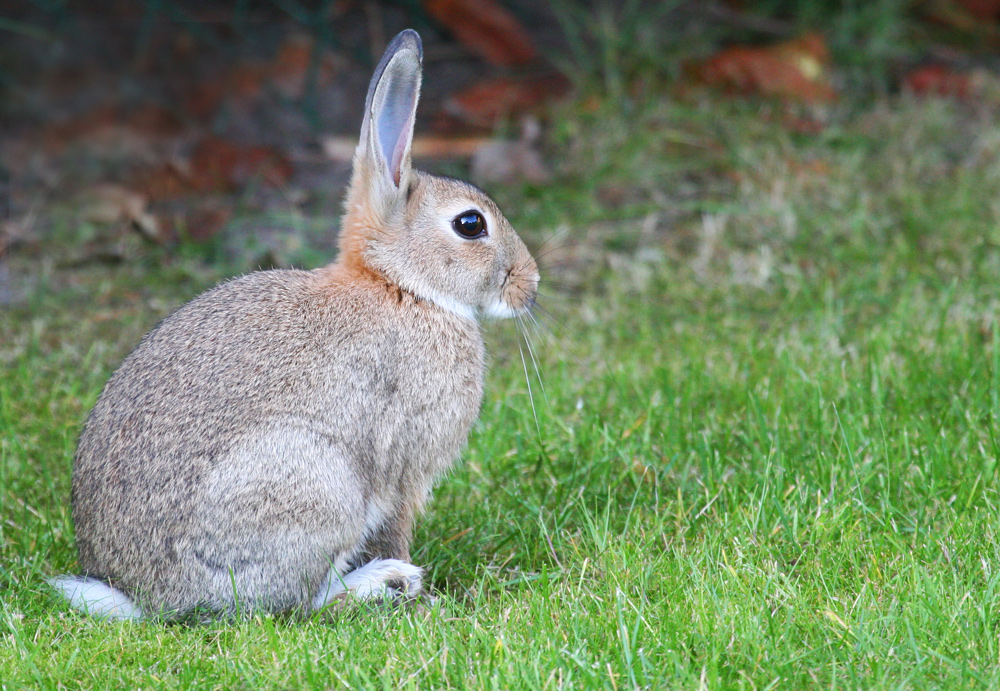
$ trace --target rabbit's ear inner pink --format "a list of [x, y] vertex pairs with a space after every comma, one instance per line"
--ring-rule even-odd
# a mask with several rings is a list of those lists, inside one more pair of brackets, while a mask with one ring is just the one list
[[395, 37], [387, 49], [375, 71], [369, 89], [360, 145], [369, 164], [373, 166], [373, 173], [391, 184], [395, 192], [409, 173], [410, 157], [416, 110], [420, 92], [422, 48], [419, 36], [413, 30], [406, 30]]

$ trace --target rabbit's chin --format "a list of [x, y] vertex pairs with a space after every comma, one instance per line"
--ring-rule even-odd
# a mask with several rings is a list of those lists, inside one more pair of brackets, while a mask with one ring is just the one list
[[523, 313], [526, 309], [517, 309], [500, 300], [498, 300], [483, 309], [482, 314], [488, 317], [499, 319], [511, 318]]
[[452, 298], [444, 296], [434, 296], [431, 301], [446, 310], [464, 318], [477, 322], [479, 316], [495, 319], [504, 319], [514, 317], [526, 311], [525, 309], [517, 309], [500, 300], [478, 310], [473, 307]]
[[474, 308], [462, 302], [450, 297], [443, 295], [434, 293], [429, 296], [429, 300], [443, 309], [471, 321], [477, 321], [477, 314]]
[[483, 308], [478, 309], [449, 297], [441, 295], [434, 295], [429, 301], [452, 313], [472, 321], [478, 321], [478, 317], [482, 316], [495, 319], [504, 319], [514, 317], [527, 310], [512, 307], [500, 299]]
[[474, 322], [478, 321], [476, 308], [459, 300], [438, 291], [420, 282], [409, 281], [401, 284], [405, 290], [418, 297], [436, 305], [442, 309], [463, 318]]

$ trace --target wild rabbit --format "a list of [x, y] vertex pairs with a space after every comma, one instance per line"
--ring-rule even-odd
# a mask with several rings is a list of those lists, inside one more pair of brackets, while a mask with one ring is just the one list
[[203, 610], [220, 614], [314, 610], [352, 594], [361, 599], [412, 597], [422, 590], [422, 570], [408, 562], [411, 528], [435, 481], [458, 457], [480, 407], [485, 367], [479, 315], [512, 316], [532, 307], [539, 278], [533, 258], [494, 202], [475, 186], [411, 169], [411, 146], [421, 79], [422, 46], [418, 34], [408, 29], [394, 38], [377, 67], [368, 91], [336, 264], [312, 271], [280, 270], [251, 273], [222, 284], [187, 303], [146, 335], [108, 382], [84, 427], [73, 468], [72, 510], [82, 576], [61, 576], [50, 581], [75, 607], [93, 615], [119, 619], [172, 618]]

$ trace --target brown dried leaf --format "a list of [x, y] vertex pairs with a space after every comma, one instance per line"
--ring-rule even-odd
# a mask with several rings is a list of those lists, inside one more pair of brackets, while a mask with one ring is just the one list
[[[446, 136], [424, 135], [414, 137], [412, 148], [412, 156], [416, 158], [435, 159], [458, 159], [470, 157], [482, 146], [490, 141], [487, 136]], [[354, 136], [331, 136], [321, 139], [321, 146], [326, 156], [335, 161], [346, 162], [353, 159], [358, 140]]]
[[203, 140], [196, 148], [190, 161], [191, 181], [194, 189], [201, 192], [218, 191], [233, 191], [255, 179], [262, 179], [276, 186], [284, 186], [293, 173], [292, 166], [288, 159], [275, 149], [261, 146], [243, 147], [218, 137], [210, 136]]
[[497, 120], [503, 117], [531, 111], [546, 103], [564, 96], [569, 90], [569, 81], [560, 74], [549, 74], [533, 77], [502, 77], [482, 80], [450, 96], [444, 105], [446, 113], [469, 123], [484, 126], [493, 126]]
[[441, 24], [449, 29], [462, 44], [492, 64], [504, 67], [510, 67], [527, 64], [535, 60], [537, 55], [529, 34], [513, 14], [493, 0], [424, 0], [424, 6], [428, 14]]
[[976, 20], [988, 22], [996, 22], [1000, 15], [1000, 0], [952, 0]]
[[836, 98], [836, 93], [829, 83], [827, 72], [829, 56], [825, 41], [819, 34], [812, 33], [793, 40], [762, 48], [738, 46], [722, 50], [696, 69], [697, 76], [705, 84], [727, 88], [743, 93], [753, 93], [809, 103], [829, 102]]
[[973, 90], [972, 80], [969, 74], [957, 71], [949, 67], [941, 65], [928, 65], [913, 70], [906, 75], [903, 80], [903, 88], [917, 95], [950, 96], [960, 99], [964, 99], [970, 96]]

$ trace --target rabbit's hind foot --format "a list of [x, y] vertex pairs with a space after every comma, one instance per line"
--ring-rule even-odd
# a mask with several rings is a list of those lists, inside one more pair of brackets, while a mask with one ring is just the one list
[[399, 600], [403, 598], [411, 598], [421, 593], [423, 569], [403, 561], [394, 559], [376, 559], [342, 576], [335, 568], [331, 568], [312, 603], [314, 609], [318, 610], [334, 602], [342, 601], [351, 595], [360, 600]]
[[64, 575], [47, 580], [48, 584], [61, 593], [73, 608], [91, 616], [114, 620], [138, 620], [146, 618], [142, 609], [123, 593], [105, 582], [97, 579], [83, 576]]

